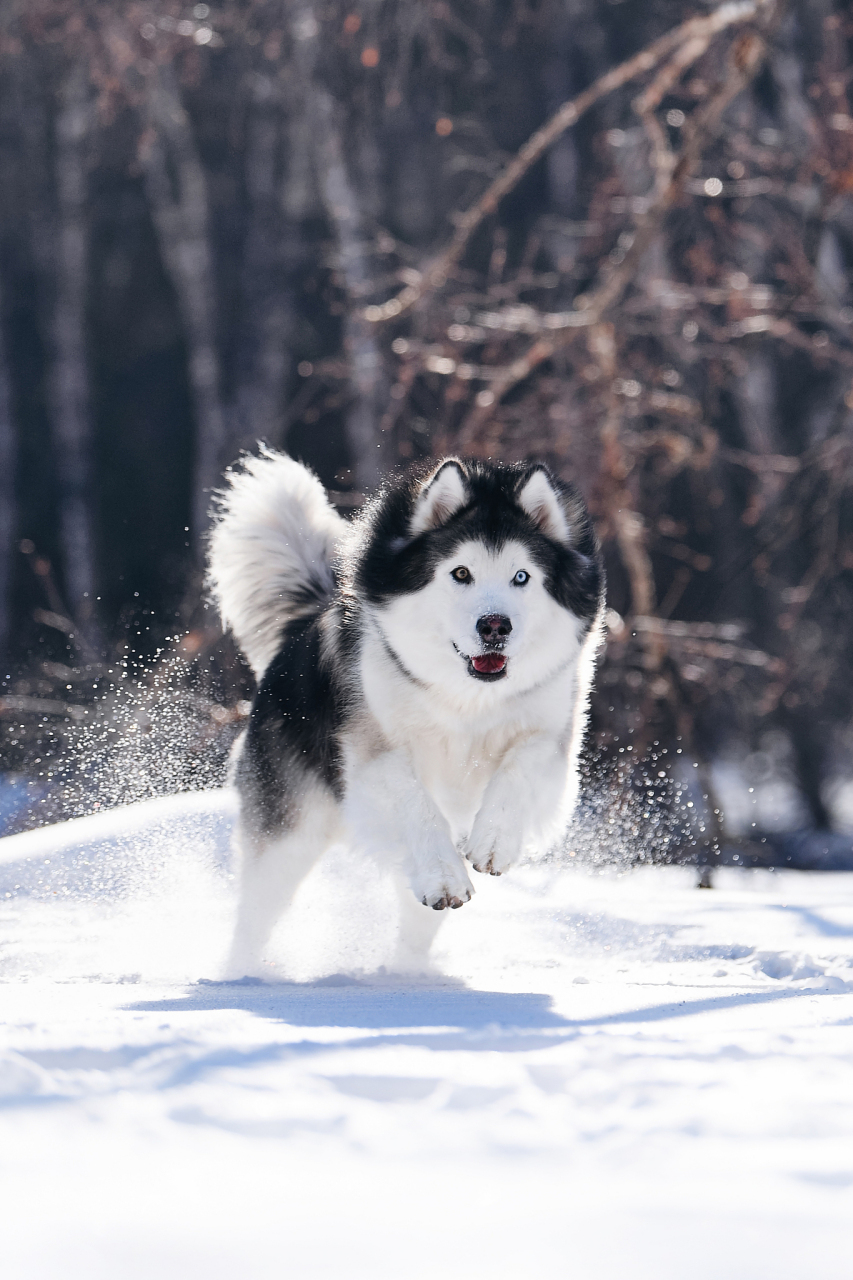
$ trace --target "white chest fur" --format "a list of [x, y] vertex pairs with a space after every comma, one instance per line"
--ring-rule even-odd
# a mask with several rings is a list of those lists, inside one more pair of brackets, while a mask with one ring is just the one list
[[368, 720], [360, 749], [371, 756], [390, 749], [405, 754], [422, 786], [431, 796], [449, 824], [455, 842], [469, 834], [489, 782], [511, 749], [535, 736], [552, 738], [555, 751], [567, 753], [577, 698], [577, 661], [574, 655], [537, 686], [514, 693], [500, 683], [471, 682], [470, 698], [463, 702], [454, 694], [447, 698], [440, 686], [426, 686], [410, 678], [390, 654], [379, 633], [371, 628], [364, 640], [361, 657], [361, 673]]

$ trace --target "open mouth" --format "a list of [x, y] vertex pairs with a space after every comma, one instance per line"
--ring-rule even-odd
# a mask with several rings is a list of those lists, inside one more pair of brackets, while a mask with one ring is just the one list
[[483, 655], [475, 656], [469, 659], [474, 671], [479, 675], [492, 675], [501, 674], [506, 670], [507, 660], [504, 655], [497, 653], [488, 653]]
[[457, 652], [465, 659], [469, 675], [476, 679], [484, 681], [494, 681], [503, 678], [507, 673], [508, 658], [503, 654], [495, 651], [473, 656], [464, 655], [457, 647]]

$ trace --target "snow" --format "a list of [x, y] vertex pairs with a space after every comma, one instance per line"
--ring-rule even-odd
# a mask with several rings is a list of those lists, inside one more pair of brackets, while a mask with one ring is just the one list
[[234, 801], [228, 792], [204, 792], [153, 801], [0, 840], [0, 1201], [4, 1280], [226, 1279], [432, 1280], [570, 1277], [574, 1280], [810, 1280], [849, 1277], [853, 1218], [853, 875], [724, 870], [712, 892], [698, 892], [690, 869], [672, 867], [600, 874], [585, 867], [530, 866], [498, 880], [478, 876], [474, 902], [448, 916], [437, 943], [435, 972], [407, 980], [386, 971], [396, 935], [391, 898], [378, 873], [336, 849], [308, 880], [274, 940], [267, 983], [219, 982], [235, 895], [227, 861]]

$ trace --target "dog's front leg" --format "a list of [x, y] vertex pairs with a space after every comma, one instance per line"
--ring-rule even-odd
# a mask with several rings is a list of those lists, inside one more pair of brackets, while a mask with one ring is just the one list
[[373, 852], [394, 857], [403, 868], [419, 901], [436, 910], [460, 907], [472, 897], [473, 889], [462, 859], [453, 844], [448, 824], [418, 779], [409, 761], [402, 752], [389, 751], [348, 770], [345, 810], [346, 820], [355, 841]]
[[490, 781], [465, 846], [465, 854], [477, 871], [499, 875], [507, 871], [533, 843], [550, 844], [558, 835], [570, 816], [574, 795], [574, 771], [571, 767], [567, 743], [546, 735], [535, 735], [509, 751]]

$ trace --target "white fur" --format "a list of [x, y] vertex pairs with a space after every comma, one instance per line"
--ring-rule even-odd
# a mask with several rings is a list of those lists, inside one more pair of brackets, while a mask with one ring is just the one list
[[287, 456], [264, 448], [259, 457], [246, 456], [240, 468], [227, 473], [227, 487], [217, 495], [216, 518], [210, 537], [208, 584], [225, 626], [230, 628], [258, 679], [278, 651], [286, 622], [314, 611], [317, 606], [306, 603], [297, 592], [308, 582], [314, 582], [320, 592], [330, 597], [335, 587], [331, 569], [336, 547], [348, 527], [330, 505], [320, 481], [303, 466]]
[[423, 486], [415, 507], [410, 524], [410, 535], [414, 537], [445, 522], [464, 505], [466, 498], [463, 476], [460, 465], [456, 459], [449, 459], [442, 464]]
[[517, 500], [519, 504], [531, 517], [547, 536], [569, 545], [571, 541], [571, 531], [563, 509], [545, 471], [537, 468], [532, 474], [519, 493]]

